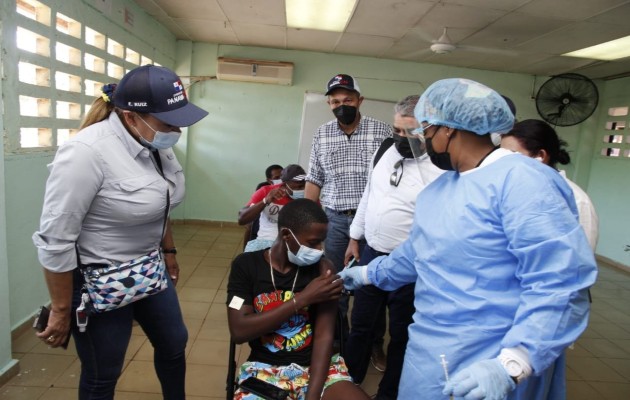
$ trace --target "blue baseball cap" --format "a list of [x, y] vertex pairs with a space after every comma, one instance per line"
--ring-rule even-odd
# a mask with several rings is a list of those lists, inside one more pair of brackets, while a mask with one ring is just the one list
[[183, 85], [180, 78], [174, 72], [167, 68], [153, 65], [145, 65], [129, 71], [118, 84], [113, 95], [113, 104], [120, 109], [144, 113], [148, 113], [166, 124], [178, 127], [187, 127], [197, 122], [209, 114], [208, 112], [189, 102]]

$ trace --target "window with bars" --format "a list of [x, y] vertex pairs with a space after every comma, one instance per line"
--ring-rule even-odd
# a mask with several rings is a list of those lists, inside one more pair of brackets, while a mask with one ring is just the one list
[[152, 59], [68, 15], [57, 12], [51, 0], [16, 0], [16, 46], [18, 53], [17, 67], [18, 77], [19, 140], [17, 149], [53, 149], [76, 134], [81, 120], [100, 91], [103, 84], [120, 80], [125, 73], [139, 65], [152, 64]]

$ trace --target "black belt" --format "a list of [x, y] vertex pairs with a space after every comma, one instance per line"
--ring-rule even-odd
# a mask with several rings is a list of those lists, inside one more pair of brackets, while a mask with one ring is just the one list
[[367, 244], [365, 245], [370, 248], [377, 256], [387, 256], [391, 253], [382, 252], [375, 249]]

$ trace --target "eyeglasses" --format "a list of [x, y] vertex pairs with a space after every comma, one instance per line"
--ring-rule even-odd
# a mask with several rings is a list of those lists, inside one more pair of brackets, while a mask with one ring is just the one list
[[[394, 171], [390, 177], [390, 185], [397, 187], [399, 184], [402, 178], [404, 167], [404, 163], [403, 165], [404, 158], [402, 158], [394, 164], [395, 171]], [[398, 174], [399, 169], [400, 170], [400, 174]]]
[[410, 132], [414, 135], [425, 137], [427, 129], [433, 126], [437, 128], [434, 132], [434, 135], [439, 130], [441, 126], [439, 125], [435, 125], [431, 123], [432, 124], [427, 124], [425, 127], [421, 126], [417, 128]]

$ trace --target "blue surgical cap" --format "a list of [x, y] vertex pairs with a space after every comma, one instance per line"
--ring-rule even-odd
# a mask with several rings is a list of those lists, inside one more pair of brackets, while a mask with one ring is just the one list
[[475, 81], [458, 78], [439, 80], [429, 86], [421, 96], [414, 110], [414, 115], [417, 121], [437, 125], [474, 132], [479, 135], [484, 135], [491, 132], [506, 133], [511, 130], [514, 124], [514, 116], [504, 99], [495, 91]]

